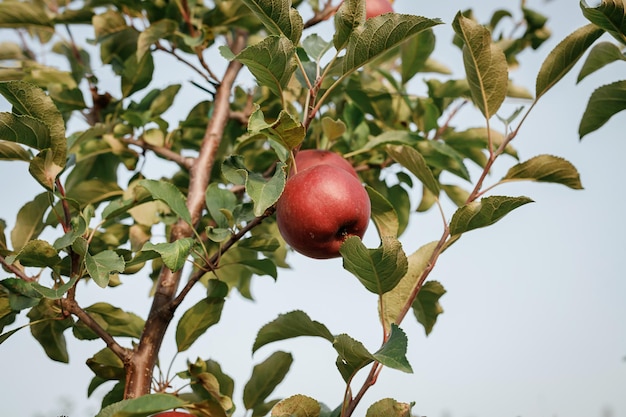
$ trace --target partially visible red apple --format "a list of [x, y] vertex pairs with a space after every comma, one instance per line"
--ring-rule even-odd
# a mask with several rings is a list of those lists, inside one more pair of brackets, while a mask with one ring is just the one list
[[385, 13], [389, 13], [394, 11], [391, 4], [388, 0], [366, 0], [366, 19], [368, 19]]
[[302, 171], [316, 165], [324, 164], [333, 166], [344, 169], [356, 178], [358, 178], [358, 175], [352, 165], [340, 155], [334, 152], [326, 150], [310, 149], [297, 152], [295, 159], [295, 165], [298, 172]]
[[177, 411], [167, 411], [151, 416], [154, 417], [192, 417], [191, 414], [183, 412]]
[[279, 199], [276, 208], [276, 217], [279, 230], [284, 239], [293, 249], [306, 256], [318, 259], [340, 257], [339, 249], [346, 238], [351, 236], [363, 237], [369, 222], [371, 206], [368, 194], [358, 179], [346, 170], [331, 165], [321, 164], [300, 171], [287, 181], [283, 193]]

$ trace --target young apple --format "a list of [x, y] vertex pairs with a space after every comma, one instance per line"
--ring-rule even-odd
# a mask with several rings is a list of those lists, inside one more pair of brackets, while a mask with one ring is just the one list
[[369, 222], [371, 207], [368, 194], [358, 179], [348, 171], [332, 165], [320, 164], [300, 171], [287, 181], [283, 193], [279, 199], [276, 208], [276, 217], [279, 230], [286, 242], [299, 253], [312, 258], [325, 259], [340, 256], [339, 249], [346, 238], [350, 236], [363, 237]]
[[[298, 151], [295, 158], [295, 166], [298, 172], [303, 171], [313, 166], [322, 164], [331, 165], [345, 170], [358, 179], [358, 176], [352, 165], [340, 155], [334, 152], [326, 150], [310, 149]], [[295, 170], [291, 169], [293, 173]]]
[[389, 13], [394, 11], [391, 4], [388, 0], [366, 0], [366, 19], [368, 19], [385, 13]]

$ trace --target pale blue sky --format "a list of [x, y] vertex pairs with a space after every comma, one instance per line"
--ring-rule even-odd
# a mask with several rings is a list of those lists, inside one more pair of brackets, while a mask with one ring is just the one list
[[[364, 406], [384, 397], [415, 403], [414, 414], [436, 417], [626, 417], [626, 282], [623, 271], [625, 223], [621, 220], [624, 202], [625, 113], [618, 114], [607, 125], [579, 142], [577, 128], [590, 93], [599, 85], [624, 78], [626, 63], [617, 63], [575, 85], [577, 69], [546, 95], [531, 114], [514, 143], [522, 160], [544, 153], [565, 157], [579, 169], [585, 189], [579, 192], [557, 185], [521, 183], [495, 189], [498, 194], [530, 196], [536, 203], [522, 207], [491, 228], [470, 232], [442, 256], [430, 278], [441, 281], [449, 292], [440, 300], [445, 310], [430, 337], [425, 337], [422, 327], [409, 316], [402, 326], [409, 338], [409, 359], [415, 372], [410, 375], [386, 368], [363, 402]], [[183, 368], [186, 359], [213, 358], [235, 379], [237, 404], [252, 367], [278, 348], [294, 354], [293, 370], [271, 398], [303, 393], [335, 407], [341, 399], [344, 384], [335, 367], [335, 351], [323, 340], [304, 338], [267, 345], [251, 357], [251, 346], [258, 329], [281, 313], [301, 308], [336, 334], [348, 333], [374, 351], [380, 343], [375, 298], [365, 291], [349, 273], [341, 269], [341, 260], [317, 261], [293, 253], [289, 260], [294, 269], [280, 272], [277, 284], [267, 277], [257, 278], [252, 290], [258, 302], [252, 303], [235, 294], [224, 307], [223, 320], [176, 360], [175, 370]], [[83, 362], [103, 346], [100, 342], [78, 342], [69, 337], [70, 365], [51, 363], [26, 329], [0, 346], [2, 415], [54, 417], [63, 412], [72, 417], [94, 415], [105, 389], [99, 389], [91, 400], [86, 400], [86, 388], [92, 375]], [[438, 41], [435, 57], [454, 69], [461, 69], [460, 54], [450, 45], [452, 20], [457, 11], [473, 6], [476, 17], [485, 22], [497, 7], [517, 8], [517, 2], [396, 0], [396, 11], [441, 18], [447, 24], [435, 28]], [[533, 90], [535, 74], [548, 51], [567, 34], [585, 23], [576, 1], [556, 0], [527, 2], [527, 6], [548, 15], [553, 36], [536, 54], [524, 53], [521, 68], [510, 75], [516, 83]], [[104, 299], [145, 317], [148, 307], [148, 280], [139, 276], [126, 279], [123, 286], [104, 292], [93, 285], [80, 289], [79, 296], [85, 305]], [[0, 176], [8, 180], [0, 214], [11, 226], [17, 211], [38, 189], [23, 163], [1, 163]], [[402, 239], [407, 254], [441, 235], [441, 220], [434, 211], [425, 215], [414, 214], [412, 225]], [[183, 117], [198, 92], [187, 85], [187, 99], [176, 101], [179, 111], [166, 114], [173, 125]], [[155, 86], [188, 81], [189, 76], [178, 72], [156, 73]], [[164, 345], [160, 361], [167, 365], [175, 352], [173, 330]], [[458, 119], [465, 126], [480, 126], [483, 120], [468, 108]], [[487, 182], [501, 178], [513, 160], [503, 159]], [[187, 306], [202, 295], [199, 287], [190, 295]], [[377, 243], [373, 231], [366, 238], [372, 246]], [[7, 111], [6, 103], [0, 100], [0, 111]], [[454, 209], [447, 205], [448, 218]], [[242, 406], [235, 415], [243, 416]]]

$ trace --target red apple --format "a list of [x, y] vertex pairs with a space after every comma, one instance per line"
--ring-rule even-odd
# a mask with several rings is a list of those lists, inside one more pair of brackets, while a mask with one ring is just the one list
[[298, 172], [302, 171], [316, 165], [325, 164], [334, 166], [345, 170], [358, 179], [358, 175], [350, 163], [340, 155], [334, 152], [326, 150], [309, 149], [297, 152], [295, 159], [295, 165]]
[[391, 4], [388, 0], [366, 0], [366, 19], [368, 19], [385, 13], [389, 13], [394, 11]]
[[151, 416], [154, 417], [192, 417], [191, 414], [183, 412], [177, 411], [167, 411]]
[[276, 208], [276, 217], [279, 230], [284, 239], [293, 249], [306, 256], [318, 259], [326, 259], [340, 256], [339, 249], [346, 238], [353, 235], [362, 238], [368, 226], [371, 209], [369, 197], [359, 180], [346, 170], [332, 165], [320, 164], [300, 171], [287, 181], [283, 193], [279, 199]]

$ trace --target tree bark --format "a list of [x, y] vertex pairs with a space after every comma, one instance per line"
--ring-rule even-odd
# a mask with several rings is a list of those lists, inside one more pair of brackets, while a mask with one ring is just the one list
[[[164, 336], [178, 304], [173, 304], [181, 277], [181, 271], [174, 273], [165, 267], [161, 271], [152, 305], [142, 334], [139, 342], [125, 364], [126, 377], [124, 399], [135, 398], [150, 393], [153, 373]], [[199, 154], [190, 170], [190, 184], [187, 199], [187, 205], [194, 225], [200, 220], [204, 205], [204, 197], [217, 151], [230, 115], [230, 97], [235, 80], [242, 67], [240, 62], [234, 60], [229, 63], [221, 83], [217, 86], [214, 102], [214, 112], [207, 126]], [[170, 242], [193, 236], [193, 231], [187, 223], [179, 220], [171, 229]], [[237, 54], [245, 47], [247, 38], [246, 33], [238, 32], [230, 45], [233, 52]]]

